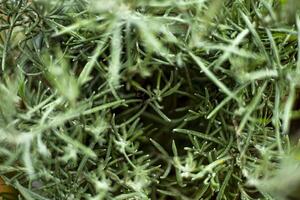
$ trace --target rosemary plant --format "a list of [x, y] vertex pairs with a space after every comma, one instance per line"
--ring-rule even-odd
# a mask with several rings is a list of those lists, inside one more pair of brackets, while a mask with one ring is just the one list
[[46, 200], [50, 199], [125, 200], [167, 199], [190, 200], [209, 200], [300, 199], [300, 181], [298, 141], [300, 125], [296, 123], [300, 115], [296, 104], [300, 82], [300, 56], [299, 52], [300, 30], [300, 19], [297, 14], [300, 4], [298, 0], [97, 0], [0, 0], [0, 181], [14, 188], [14, 194], [5, 194], [7, 199]]

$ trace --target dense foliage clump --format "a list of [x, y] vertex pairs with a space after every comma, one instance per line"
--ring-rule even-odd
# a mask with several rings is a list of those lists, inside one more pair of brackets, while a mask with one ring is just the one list
[[298, 51], [300, 20], [297, 14], [300, 2], [295, 0], [86, 0], [0, 0], [0, 176], [6, 184], [14, 187], [18, 192], [18, 198], [31, 200], [64, 199], [87, 199], [91, 200], [110, 199], [178, 199], [189, 200], [208, 199], [226, 200], [251, 199], [300, 199], [300, 187], [299, 154], [297, 148], [300, 126], [296, 119], [300, 117], [297, 105], [298, 88], [300, 84], [300, 55]]

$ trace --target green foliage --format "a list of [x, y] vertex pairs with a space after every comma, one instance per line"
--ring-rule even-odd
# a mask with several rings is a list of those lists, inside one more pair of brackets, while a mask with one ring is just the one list
[[0, 94], [0, 176], [20, 192], [20, 199], [36, 199], [40, 200], [55, 199], [117, 199], [181, 199], [185, 200], [204, 199], [287, 199], [300, 197], [299, 153], [291, 135], [297, 133], [291, 129], [291, 124], [299, 115], [299, 111], [294, 109], [300, 83], [299, 28], [298, 1], [253, 0], [86, 0], [0, 0], [0, 57], [1, 61]]

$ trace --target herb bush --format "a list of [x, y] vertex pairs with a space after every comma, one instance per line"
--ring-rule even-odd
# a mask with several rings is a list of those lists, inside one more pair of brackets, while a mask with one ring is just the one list
[[300, 82], [300, 57], [298, 51], [300, 20], [297, 14], [300, 4], [298, 0], [91, 0], [0, 0], [0, 71], [0, 175], [4, 182], [17, 190], [8, 199], [46, 200], [51, 199], [87, 199], [91, 200], [112, 199], [178, 199], [189, 200], [208, 199], [226, 200], [243, 199], [300, 199], [300, 176], [299, 163], [300, 155], [297, 149], [299, 112], [297, 106], [298, 89]]

